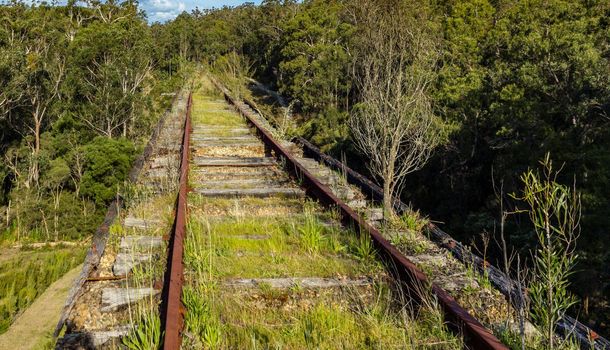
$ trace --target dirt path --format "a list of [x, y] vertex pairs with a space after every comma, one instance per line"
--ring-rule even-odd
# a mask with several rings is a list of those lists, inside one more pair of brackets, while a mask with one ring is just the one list
[[45, 292], [37, 298], [31, 306], [25, 310], [11, 326], [8, 331], [0, 336], [0, 350], [9, 349], [32, 349], [45, 340], [56, 325], [60, 312], [73, 281], [78, 275], [82, 269], [82, 264], [68, 272], [62, 277], [49, 286]]

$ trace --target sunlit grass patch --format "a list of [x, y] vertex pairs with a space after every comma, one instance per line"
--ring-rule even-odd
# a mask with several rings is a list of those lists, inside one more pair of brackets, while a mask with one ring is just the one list
[[26, 308], [54, 282], [67, 272], [81, 263], [85, 254], [85, 249], [80, 247], [59, 248], [55, 247], [49, 247], [38, 250], [23, 256], [17, 256], [12, 259], [0, 263], [0, 333], [4, 333], [12, 323], [17, 314]]
[[191, 214], [195, 217], [204, 217], [208, 218], [217, 217], [224, 218], [245, 219], [249, 217], [273, 216], [282, 217], [287, 217], [293, 215], [299, 215], [303, 209], [303, 200], [291, 198], [257, 198], [253, 197], [239, 198], [210, 198], [194, 193], [190, 193], [188, 201], [192, 210]]
[[164, 332], [161, 328], [161, 322], [159, 314], [150, 309], [145, 309], [137, 313], [137, 327], [133, 327], [129, 334], [122, 339], [122, 343], [129, 349], [136, 350], [159, 349], [162, 344], [163, 336]]
[[214, 306], [215, 299], [212, 294], [200, 285], [195, 286], [188, 286], [183, 289], [182, 297], [182, 301], [185, 307], [188, 311], [185, 316], [185, 330], [186, 338], [182, 347], [189, 349], [190, 348], [197, 349], [201, 348], [212, 349], [217, 348], [221, 343], [224, 333], [219, 317]]
[[168, 193], [159, 195], [159, 194], [146, 197], [136, 202], [133, 202], [131, 206], [127, 210], [128, 214], [134, 217], [145, 219], [152, 219], [159, 220], [167, 224], [172, 222], [173, 218], [172, 214], [176, 198], [176, 193]]
[[261, 289], [247, 294], [218, 291], [196, 291], [192, 288], [182, 296], [194, 312], [186, 319], [188, 333], [187, 348], [196, 348], [202, 345], [225, 349], [309, 349], [461, 349], [461, 342], [446, 331], [442, 320], [435, 314], [424, 310], [420, 311], [416, 321], [409, 312], [401, 313], [393, 309], [394, 297], [391, 291], [378, 285], [374, 287], [318, 291], [292, 290], [269, 290]]
[[[315, 216], [306, 216], [299, 219], [250, 219], [239, 221], [231, 220], [212, 223], [190, 221], [189, 240], [185, 261], [197, 256], [199, 261], [193, 260], [190, 264], [196, 269], [200, 269], [202, 263], [207, 262], [206, 272], [218, 278], [226, 278], [244, 276], [251, 278], [258, 277], [311, 277], [357, 276], [380, 270], [379, 266], [359, 262], [357, 256], [348, 253], [356, 250], [350, 248], [357, 241], [350, 232], [336, 232], [335, 228], [324, 226]], [[312, 249], [311, 242], [310, 232], [315, 232], [316, 236], [315, 249]]]
[[246, 126], [245, 120], [238, 114], [229, 108], [224, 102], [220, 103], [216, 100], [212, 100], [194, 95], [194, 101], [191, 113], [192, 123], [195, 125], [200, 124], [217, 126], [236, 127], [242, 127]]

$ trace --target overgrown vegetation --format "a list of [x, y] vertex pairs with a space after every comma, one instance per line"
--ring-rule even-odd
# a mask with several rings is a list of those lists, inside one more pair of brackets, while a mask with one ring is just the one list
[[[606, 239], [610, 221], [607, 213], [610, 203], [608, 190], [610, 86], [608, 73], [610, 45], [608, 37], [610, 10], [607, 1], [553, 1], [479, 0], [433, 2], [412, 0], [372, 1], [364, 2], [372, 7], [380, 4], [414, 6], [423, 14], [415, 18], [419, 29], [433, 28], [440, 53], [430, 86], [432, 112], [443, 120], [447, 137], [424, 168], [406, 177], [402, 197], [435, 219], [443, 221], [460, 241], [468, 241], [482, 233], [497, 234], [500, 221], [496, 214], [500, 206], [492, 184], [502, 181], [507, 194], [520, 191], [520, 174], [534, 165], [549, 151], [557, 164], [565, 164], [557, 183], [575, 183], [582, 193], [582, 244], [575, 247], [579, 257], [572, 279], [572, 289], [585, 303], [581, 315], [597, 326], [607, 325], [610, 313], [607, 308], [608, 252]], [[249, 4], [181, 15], [164, 26], [173, 33], [183, 33], [182, 58], [211, 63], [227, 61], [237, 53], [259, 81], [280, 92], [292, 106], [297, 133], [337, 156], [344, 154], [352, 167], [366, 172], [351, 140], [352, 135], [346, 122], [364, 96], [356, 81], [364, 72], [355, 69], [358, 50], [362, 47], [361, 34], [367, 30], [356, 14], [362, 1], [342, 0], [329, 1], [310, 0], [306, 1], [263, 1], [261, 5]], [[504, 222], [508, 249], [518, 249], [524, 257], [537, 241], [533, 224], [516, 214]], [[490, 260], [502, 256], [492, 244], [488, 252]], [[517, 202], [505, 203], [505, 209], [514, 210]]]
[[5, 332], [18, 314], [30, 305], [36, 297], [45, 291], [48, 286], [68, 271], [82, 263], [85, 250], [81, 248], [64, 248], [50, 247], [25, 252], [22, 256], [17, 255], [12, 259], [0, 262], [0, 333]]
[[[319, 204], [308, 199], [274, 197], [268, 198], [237, 197], [233, 198], [210, 198], [192, 192], [189, 196], [190, 217], [185, 240], [185, 285], [181, 299], [187, 309], [183, 339], [183, 348], [253, 349], [268, 348], [302, 349], [369, 348], [457, 349], [462, 347], [460, 339], [448, 332], [437, 305], [417, 308], [402, 298], [378, 260], [369, 234], [354, 232], [339, 225], [336, 212], [323, 210]], [[194, 95], [193, 110], [194, 127], [214, 121], [215, 126], [245, 127], [245, 121], [234, 113], [203, 108], [212, 104], [215, 95], [199, 92]], [[251, 169], [236, 167], [216, 167], [212, 169], [203, 167], [192, 173], [201, 172], [193, 187], [205, 186], [206, 181], [218, 182], [226, 171], [249, 174]], [[271, 177], [278, 169], [266, 168], [265, 172]]]
[[[332, 348], [403, 347], [417, 349], [458, 349], [461, 343], [444, 328], [438, 309], [422, 309], [418, 314], [406, 307], [400, 312], [395, 311], [397, 296], [379, 280], [372, 291], [365, 287], [346, 288], [339, 297], [331, 291], [310, 291], [297, 287], [285, 290], [262, 285], [250, 292], [240, 292], [221, 285], [222, 281], [230, 277], [337, 276], [354, 278], [362, 274], [378, 273], [383, 270], [375, 261], [374, 250], [370, 241], [353, 233], [343, 232], [338, 234], [320, 222], [321, 218], [309, 214], [297, 225], [293, 219], [268, 221], [264, 219], [228, 220], [213, 223], [192, 219], [189, 224], [185, 253], [188, 286], [183, 292], [182, 300], [188, 310], [185, 325], [187, 330], [188, 348], [276, 348]], [[245, 231], [253, 239], [242, 237]], [[265, 234], [268, 239], [256, 239]]]
[[[361, 38], [371, 27], [357, 15], [363, 4], [387, 11], [402, 6], [415, 8], [412, 28], [435, 33], [433, 52], [439, 54], [429, 68], [424, 110], [440, 118], [447, 136], [424, 168], [406, 177], [402, 198], [444, 223], [464, 242], [484, 232], [495, 235], [500, 224], [506, 232], [507, 247], [527, 254], [539, 242], [536, 227], [522, 215], [511, 215], [506, 222], [495, 215], [502, 205], [496, 197], [492, 183], [502, 181], [508, 194], [521, 190], [520, 174], [549, 152], [564, 168], [555, 183], [562, 184], [575, 182], [582, 195], [581, 244], [573, 249], [579, 257], [570, 279], [573, 291], [584, 301], [582, 313], [594, 326], [605, 327], [610, 319], [608, 304], [608, 253], [610, 153], [610, 75], [610, 5], [604, 0], [499, 0], [432, 1], [422, 0], [332, 0], [283, 1], [267, 0], [262, 3], [183, 13], [169, 23], [149, 25], [135, 3], [85, 1], [86, 7], [71, 1], [64, 6], [14, 1], [0, 7], [0, 152], [4, 160], [0, 166], [1, 242], [22, 242], [76, 240], [88, 236], [101, 220], [102, 208], [114, 195], [138, 149], [170, 99], [159, 94], [174, 91], [182, 79], [182, 70], [189, 61], [213, 67], [239, 95], [249, 95], [243, 80], [252, 76], [284, 96], [294, 119], [282, 134], [300, 134], [335, 155], [345, 154], [351, 166], [365, 172], [347, 121], [370, 91], [361, 81], [367, 72], [358, 68], [357, 53], [368, 46]], [[403, 68], [415, 67], [416, 59], [407, 56]], [[383, 186], [385, 175], [372, 173]], [[488, 257], [501, 256], [492, 246]], [[205, 116], [214, 123], [221, 114]], [[514, 211], [516, 203], [511, 202], [505, 210]]]
[[[120, 191], [134, 160], [163, 112], [170, 105], [172, 98], [162, 94], [175, 92], [183, 82], [183, 69], [188, 65], [179, 63], [176, 56], [168, 56], [154, 44], [159, 33], [149, 26], [144, 15], [134, 2], [92, 1], [59, 3], [10, 1], [0, 3], [0, 160], [0, 213], [0, 247], [37, 242], [83, 241], [89, 239], [101, 222], [108, 204]], [[83, 260], [81, 248], [71, 254], [62, 249], [52, 252], [40, 253], [38, 262], [28, 260], [31, 254], [23, 251], [23, 262], [18, 258], [11, 267], [2, 267], [0, 317], [0, 330], [4, 331], [18, 312], [27, 306], [53, 282], [69, 269]]]
[[528, 290], [528, 294], [530, 299], [532, 320], [538, 325], [544, 336], [546, 346], [550, 349], [562, 349], [565, 345], [565, 340], [560, 342], [555, 339], [555, 333], [558, 322], [569, 308], [575, 304], [577, 300], [568, 290], [569, 278], [573, 271], [577, 257], [574, 253], [580, 222], [580, 197], [576, 191], [556, 182], [559, 172], [554, 169], [548, 153], [542, 163], [543, 171], [542, 175], [531, 170], [525, 173], [522, 177], [524, 187], [521, 199], [529, 206], [527, 210], [531, 221], [534, 225], [538, 242], [536, 249], [533, 253], [534, 265], [533, 277]]

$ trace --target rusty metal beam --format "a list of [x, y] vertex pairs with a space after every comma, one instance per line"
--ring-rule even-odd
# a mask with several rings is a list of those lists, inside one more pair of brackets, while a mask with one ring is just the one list
[[180, 180], [179, 191], [176, 203], [176, 214], [172, 234], [170, 241], [168, 264], [165, 277], [166, 282], [164, 287], [163, 296], [163, 303], [161, 309], [161, 317], [162, 327], [165, 331], [163, 349], [168, 350], [173, 350], [180, 349], [181, 343], [181, 333], [184, 321], [184, 314], [181, 300], [181, 296], [184, 279], [183, 278], [184, 267], [183, 264], [184, 240], [186, 229], [189, 159], [191, 125], [192, 93], [190, 93], [188, 99], [184, 130], [182, 143], [180, 173]]

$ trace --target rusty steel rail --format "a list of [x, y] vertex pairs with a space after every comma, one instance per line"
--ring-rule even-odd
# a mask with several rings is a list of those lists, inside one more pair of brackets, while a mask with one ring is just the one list
[[[102, 223], [96, 230], [92, 238], [92, 242], [85, 259], [81, 273], [73, 283], [65, 303], [54, 331], [53, 336], [57, 337], [68, 320], [69, 315], [80, 295], [83, 285], [88, 281], [98, 278], [98, 266], [101, 258], [104, 253], [109, 233], [109, 228], [115, 220], [124, 204], [124, 199], [118, 196], [109, 204], [106, 214]], [[145, 163], [150, 157], [158, 141], [159, 136], [164, 125], [176, 101], [183, 91], [179, 90], [174, 96], [170, 105], [160, 118], [155, 128], [152, 132], [151, 136], [142, 153], [135, 161], [128, 175], [128, 181], [135, 183], [143, 168]]]
[[180, 180], [178, 196], [176, 202], [176, 212], [168, 253], [168, 257], [164, 288], [162, 295], [163, 301], [161, 308], [161, 317], [162, 327], [165, 331], [163, 343], [163, 349], [168, 350], [180, 349], [181, 341], [181, 333], [184, 321], [184, 309], [181, 302], [181, 296], [184, 279], [183, 274], [184, 269], [183, 262], [183, 250], [186, 227], [188, 184], [189, 160], [191, 124], [192, 93], [189, 93], [181, 151], [180, 176]]
[[276, 156], [285, 161], [287, 171], [293, 176], [301, 181], [307, 195], [318, 199], [323, 205], [340, 209], [342, 217], [342, 223], [361, 232], [368, 232], [380, 256], [385, 262], [389, 272], [393, 274], [400, 284], [405, 287], [408, 295], [417, 299], [422, 298], [427, 288], [431, 288], [431, 293], [435, 295], [452, 329], [462, 334], [464, 341], [472, 350], [509, 350], [496, 337], [462, 307], [444, 290], [430, 281], [424, 273], [412, 262], [396, 249], [389, 241], [384, 238], [378, 230], [370, 225], [359, 215], [332, 193], [330, 189], [317, 180], [314, 176], [277, 142], [273, 138], [269, 131], [265, 130], [257, 120], [233, 98], [226, 89], [213, 79], [214, 84], [224, 93], [225, 99], [235, 106], [248, 122], [254, 126], [259, 136], [268, 148], [274, 151]]
[[[473, 253], [466, 247], [434, 224], [430, 223], [428, 226], [429, 238], [438, 245], [450, 251], [454, 257], [466, 264], [472, 264], [479, 272], [488, 276], [493, 286], [498, 289], [517, 309], [525, 305], [525, 293], [520, 290], [518, 283], [505, 273], [484, 259]], [[297, 136], [293, 141], [302, 146], [305, 154], [325, 164], [335, 170], [347, 174], [348, 182], [357, 186], [371, 199], [375, 201], [382, 201], [383, 197], [382, 189], [364, 176], [350, 168], [343, 163], [324, 153], [318, 148], [306, 140]], [[610, 350], [610, 342], [590, 328], [568, 315], [564, 315], [557, 325], [557, 334], [563, 337], [567, 335], [575, 337], [583, 350]], [[397, 212], [403, 214], [409, 207], [398, 198], [394, 198], [394, 207]]]

